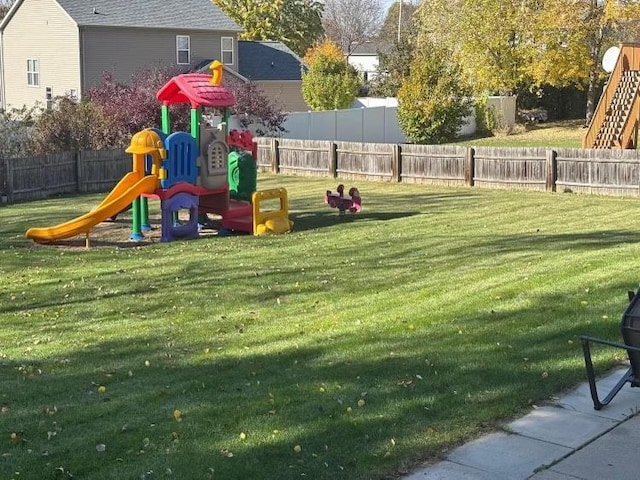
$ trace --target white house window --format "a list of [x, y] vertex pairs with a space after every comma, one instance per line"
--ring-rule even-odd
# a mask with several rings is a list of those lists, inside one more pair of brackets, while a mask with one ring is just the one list
[[27, 84], [30, 86], [39, 86], [39, 61], [36, 59], [27, 59]]
[[180, 35], [176, 35], [177, 64], [182, 65], [186, 65], [190, 64], [190, 36]]
[[233, 37], [221, 37], [221, 55], [222, 63], [226, 65], [234, 65], [233, 45], [234, 47]]

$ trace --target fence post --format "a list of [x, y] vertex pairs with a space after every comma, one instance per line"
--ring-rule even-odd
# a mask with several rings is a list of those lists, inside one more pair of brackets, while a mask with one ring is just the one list
[[557, 152], [554, 150], [546, 150], [546, 168], [547, 172], [546, 181], [546, 191], [552, 192], [556, 192], [557, 172]]
[[328, 154], [329, 156], [329, 172], [331, 177], [335, 179], [338, 175], [337, 154], [337, 144], [334, 142], [330, 142]]
[[85, 193], [86, 184], [85, 184], [82, 166], [82, 151], [75, 151], [76, 169], [76, 189], [78, 193]]
[[392, 170], [393, 180], [397, 182], [402, 182], [402, 147], [398, 144], [393, 144], [392, 161]]
[[6, 167], [6, 159], [0, 157], [0, 196], [3, 196], [0, 200], [0, 205], [8, 203], [8, 199], [6, 191], [7, 178]]
[[6, 191], [5, 193], [7, 197], [7, 203], [10, 204], [14, 202], [14, 194], [13, 196], [14, 188], [14, 176], [11, 159], [5, 159], [4, 164], [6, 179]]
[[471, 187], [475, 186], [474, 185], [475, 165], [475, 151], [472, 147], [468, 147], [466, 152], [465, 161], [465, 168], [464, 172], [465, 178], [465, 184]]
[[280, 166], [280, 162], [279, 141], [275, 138], [271, 138], [270, 153], [272, 168], [272, 173], [279, 173]]

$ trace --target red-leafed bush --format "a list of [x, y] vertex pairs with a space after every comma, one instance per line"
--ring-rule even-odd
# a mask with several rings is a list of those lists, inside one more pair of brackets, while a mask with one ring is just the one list
[[[35, 123], [35, 153], [48, 153], [75, 150], [94, 150], [127, 147], [134, 133], [148, 127], [158, 127], [161, 123], [161, 109], [156, 97], [157, 91], [179, 72], [166, 68], [144, 68], [132, 75], [128, 84], [115, 80], [112, 73], [105, 72], [101, 83], [85, 92], [82, 101], [78, 102], [68, 97], [57, 97], [51, 110], [43, 111]], [[227, 88], [234, 93], [237, 103], [233, 111], [244, 126], [249, 126], [259, 135], [281, 133], [286, 116], [264, 93], [258, 86], [229, 77], [224, 81]], [[171, 131], [190, 131], [190, 104], [170, 106]]]

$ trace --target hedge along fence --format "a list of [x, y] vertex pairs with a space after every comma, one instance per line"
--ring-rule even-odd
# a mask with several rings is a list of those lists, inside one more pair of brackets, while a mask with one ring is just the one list
[[454, 186], [463, 186], [548, 191], [568, 191], [583, 193], [624, 196], [640, 196], [640, 153], [636, 150], [559, 149], [533, 148], [468, 147], [446, 145], [404, 145], [258, 138], [258, 168], [262, 171], [280, 173], [344, 178]]
[[4, 159], [0, 161], [0, 195], [6, 196], [8, 203], [23, 201], [42, 199], [57, 195], [100, 192], [109, 191], [132, 167], [132, 158], [121, 149], [110, 151], [93, 151], [69, 152], [25, 158]]

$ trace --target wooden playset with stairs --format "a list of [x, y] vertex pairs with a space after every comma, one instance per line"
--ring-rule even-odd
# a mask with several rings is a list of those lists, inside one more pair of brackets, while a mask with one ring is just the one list
[[[638, 135], [638, 128], [640, 124], [640, 44], [622, 44], [618, 47], [611, 48], [605, 55], [612, 53], [615, 63], [611, 62], [613, 69], [592, 118], [587, 132], [582, 143], [582, 148], [605, 149], [637, 149]], [[617, 60], [614, 58], [617, 51]]]

